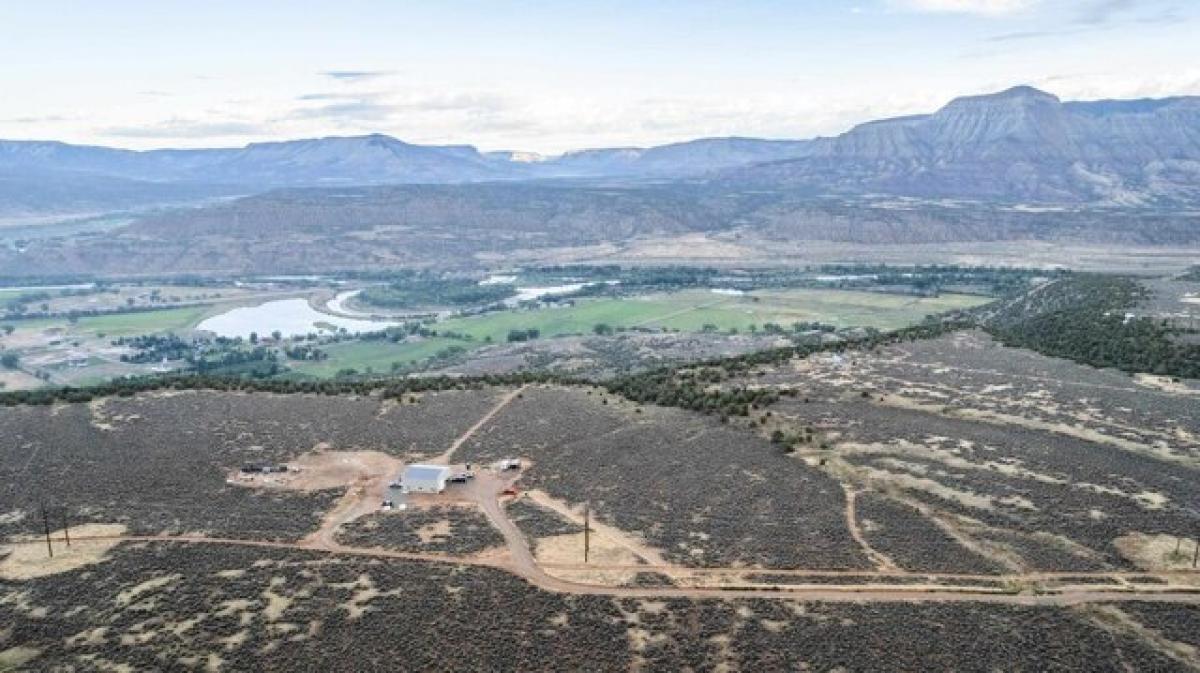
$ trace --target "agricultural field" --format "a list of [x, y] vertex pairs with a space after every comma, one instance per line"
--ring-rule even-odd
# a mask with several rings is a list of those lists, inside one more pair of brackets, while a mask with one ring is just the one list
[[228, 284], [205, 286], [174, 285], [165, 284], [117, 284], [100, 287], [92, 286], [81, 286], [77, 288], [58, 288], [15, 290], [0, 289], [0, 308], [15, 300], [21, 300], [27, 311], [59, 313], [106, 311], [129, 309], [162, 308], [184, 305], [225, 303], [233, 301], [243, 301], [263, 295], [262, 291]]
[[335, 377], [340, 371], [351, 369], [361, 373], [389, 373], [395, 364], [410, 367], [420, 364], [446, 348], [463, 345], [461, 341], [447, 338], [431, 337], [395, 343], [386, 340], [370, 341], [347, 341], [321, 347], [328, 359], [317, 361], [294, 361], [288, 363], [290, 369], [298, 373], [319, 378]]
[[[448, 313], [426, 327], [444, 336], [411, 336], [401, 341], [364, 340], [327, 331], [319, 344], [303, 340], [271, 344], [287, 374], [325, 379], [347, 374], [383, 374], [395, 371], [441, 370], [449, 366], [465, 372], [497, 370], [489, 361], [506, 360], [505, 352], [531, 344], [545, 355], [505, 361], [500, 370], [545, 367], [562, 358], [561, 352], [574, 346], [554, 343], [556, 338], [587, 339], [596, 362], [560, 362], [557, 369], [606, 374], [660, 361], [678, 361], [680, 353], [724, 355], [766, 346], [779, 338], [754, 333], [770, 323], [790, 330], [793, 324], [818, 322], [833, 327], [871, 327], [889, 329], [918, 322], [929, 314], [968, 308], [990, 301], [984, 296], [946, 293], [934, 298], [849, 290], [773, 289], [741, 294], [720, 294], [702, 289], [607, 298], [594, 298], [459, 317]], [[134, 351], [112, 344], [113, 340], [151, 335], [175, 335], [187, 342], [204, 334], [195, 330], [207, 319], [235, 310], [260, 311], [258, 336], [267, 337], [280, 317], [273, 314], [274, 299], [305, 297], [313, 308], [312, 319], [319, 321], [331, 291], [265, 282], [253, 285], [175, 286], [117, 285], [107, 289], [45, 291], [48, 300], [25, 305], [25, 309], [47, 315], [2, 321], [13, 328], [11, 334], [0, 333], [0, 349], [21, 356], [20, 371], [30, 375], [6, 381], [7, 390], [53, 385], [82, 386], [124, 376], [150, 374], [186, 366], [181, 360], [162, 362], [160, 357], [136, 364], [120, 360]], [[294, 343], [311, 345], [322, 351], [320, 359], [286, 359], [281, 352]], [[704, 343], [682, 349], [654, 342], [653, 335], [687, 334]], [[393, 323], [351, 320], [357, 329], [380, 330]], [[534, 334], [528, 342], [510, 345], [512, 333]], [[638, 339], [637, 354], [624, 345], [627, 334]], [[597, 325], [605, 325], [609, 334], [593, 335]]]
[[[640, 359], [636, 353], [605, 354], [604, 350], [644, 350], [651, 359], [679, 360], [670, 344], [655, 344], [653, 334], [629, 333], [638, 343], [631, 349], [620, 345], [629, 341], [624, 333], [597, 338], [593, 333], [598, 324], [613, 329], [638, 329], [644, 332], [692, 333], [689, 358], [730, 354], [768, 346], [779, 337], [757, 337], [752, 333], [770, 323], [789, 329], [795, 323], [819, 323], [839, 327], [870, 327], [892, 329], [920, 322], [926, 315], [970, 308], [989, 301], [985, 296], [946, 294], [933, 298], [855, 291], [795, 289], [760, 291], [742, 295], [717, 294], [704, 289], [607, 299], [582, 299], [571, 305], [493, 312], [477, 316], [444, 319], [433, 325], [440, 333], [462, 335], [467, 339], [441, 337], [399, 342], [345, 342], [322, 349], [330, 356], [321, 362], [296, 362], [289, 365], [299, 373], [320, 377], [332, 376], [343, 370], [389, 372], [395, 363], [407, 368], [424, 364], [441, 370], [437, 363], [424, 362], [451, 347], [467, 350], [448, 371], [489, 371], [486, 359], [503, 358], [514, 349], [548, 354], [502, 364], [501, 370], [549, 364], [545, 361], [569, 359], [554, 354], [576, 347], [582, 334], [589, 339], [583, 348], [594, 352], [587, 357], [602, 362], [565, 364], [562, 369], [600, 373], [623, 369]], [[539, 338], [513, 346], [507, 343], [510, 333], [535, 330]], [[556, 338], [576, 339], [565, 345], [546, 340]]]
[[794, 322], [817, 322], [843, 327], [859, 326], [891, 329], [919, 322], [927, 315], [977, 306], [990, 300], [984, 296], [947, 294], [934, 298], [855, 291], [793, 289], [762, 291], [733, 295], [696, 290], [613, 299], [580, 300], [573, 306], [527, 311], [518, 310], [444, 321], [440, 327], [484, 339], [503, 340], [511, 329], [538, 329], [543, 337], [590, 333], [598, 323], [613, 327], [635, 327], [698, 332], [708, 324], [721, 331], [747, 331], [771, 322], [789, 328]]
[[[568, 304], [495, 311], [468, 317], [446, 317], [426, 326], [443, 336], [410, 336], [400, 341], [340, 339], [318, 344], [322, 359], [287, 361], [288, 368], [301, 376], [324, 378], [350, 373], [367, 374], [425, 370], [473, 373], [504, 371], [526, 368], [548, 368], [599, 375], [660, 362], [737, 353], [773, 345], [781, 337], [754, 333], [770, 323], [789, 329], [793, 323], [821, 322], [831, 326], [870, 326], [889, 328], [918, 322], [929, 313], [972, 307], [987, 300], [979, 296], [946, 294], [934, 299], [865, 292], [830, 290], [775, 290], [749, 295], [716, 294], [702, 289], [678, 292], [602, 299], [581, 299]], [[692, 342], [684, 349], [656, 341], [686, 341]], [[511, 337], [514, 333], [534, 336], [514, 344]], [[607, 329], [604, 335], [592, 334], [600, 324]], [[580, 361], [580, 351], [589, 351]]]

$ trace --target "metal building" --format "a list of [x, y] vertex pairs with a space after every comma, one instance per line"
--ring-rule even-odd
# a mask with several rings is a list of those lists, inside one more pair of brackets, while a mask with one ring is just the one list
[[450, 475], [449, 467], [440, 465], [412, 464], [405, 467], [400, 480], [403, 492], [416, 493], [440, 493], [445, 489], [447, 480]]

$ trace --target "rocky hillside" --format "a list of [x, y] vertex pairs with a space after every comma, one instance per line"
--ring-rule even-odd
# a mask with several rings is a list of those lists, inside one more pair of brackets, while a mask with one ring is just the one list
[[838, 137], [814, 140], [803, 149], [803, 157], [741, 168], [722, 177], [733, 184], [798, 192], [856, 194], [880, 193], [923, 198], [983, 199], [1016, 202], [1141, 206], [1192, 204], [1200, 202], [1200, 97], [1154, 100], [1063, 103], [1052, 95], [1026, 86], [994, 94], [955, 99], [936, 113], [865, 123]]

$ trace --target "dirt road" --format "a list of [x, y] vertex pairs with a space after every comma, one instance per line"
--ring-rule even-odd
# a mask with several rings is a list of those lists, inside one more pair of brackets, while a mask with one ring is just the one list
[[488, 412], [454, 441], [446, 451], [436, 458], [429, 462], [440, 464], [449, 464], [455, 452], [482, 427], [504, 408], [528, 388], [528, 383], [508, 393]]
[[873, 548], [863, 534], [860, 528], [856, 511], [856, 502], [857, 492], [845, 483], [841, 483], [844, 492], [845, 504], [845, 517], [848, 530], [851, 536], [871, 562], [882, 572], [895, 572], [897, 568], [896, 564], [887, 556]]
[[[837, 602], [973, 602], [1035, 606], [1064, 606], [1101, 602], [1143, 601], [1200, 604], [1200, 588], [1183, 588], [1166, 585], [1142, 586], [1135, 589], [1066, 589], [1035, 594], [990, 592], [974, 587], [909, 585], [885, 586], [860, 584], [782, 587], [778, 586], [705, 588], [683, 587], [615, 587], [577, 583], [549, 576], [528, 557], [520, 561], [508, 558], [462, 557], [429, 553], [398, 552], [374, 548], [368, 549], [340, 545], [316, 546], [301, 542], [294, 543], [184, 535], [118, 535], [72, 538], [76, 540], [116, 540], [134, 542], [204, 544], [307, 551], [330, 554], [489, 567], [509, 571], [525, 579], [538, 588], [558, 593], [644, 598], [763, 598]], [[513, 528], [505, 536], [510, 543], [523, 542], [523, 536]], [[43, 539], [19, 544], [45, 544]], [[712, 569], [713, 570], [747, 572], [743, 569]], [[1071, 576], [1082, 577], [1086, 574], [1072, 572]]]

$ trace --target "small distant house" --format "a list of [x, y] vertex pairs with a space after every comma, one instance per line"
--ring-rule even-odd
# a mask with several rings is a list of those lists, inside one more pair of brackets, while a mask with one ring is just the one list
[[402, 488], [405, 492], [424, 493], [439, 493], [444, 491], [448, 479], [451, 473], [449, 467], [438, 465], [415, 464], [406, 466], [402, 474], [401, 481]]

